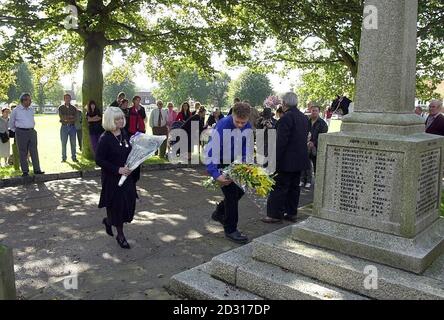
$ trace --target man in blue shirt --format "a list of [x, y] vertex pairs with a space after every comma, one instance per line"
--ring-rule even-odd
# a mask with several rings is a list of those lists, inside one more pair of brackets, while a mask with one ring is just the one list
[[231, 180], [224, 176], [221, 171], [226, 167], [235, 161], [244, 162], [252, 162], [253, 156], [254, 138], [252, 129], [249, 122], [250, 110], [250, 106], [245, 103], [236, 103], [232, 110], [232, 114], [222, 119], [217, 123], [207, 147], [207, 171], [221, 186], [222, 191], [224, 195], [224, 200], [218, 204], [216, 210], [212, 215], [212, 219], [223, 224], [226, 237], [231, 240], [237, 243], [244, 243], [248, 242], [248, 238], [237, 230], [238, 218], [238, 204], [245, 192]]

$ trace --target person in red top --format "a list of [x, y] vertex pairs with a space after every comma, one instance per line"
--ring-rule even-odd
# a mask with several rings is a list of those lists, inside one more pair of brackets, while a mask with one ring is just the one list
[[332, 107], [327, 107], [324, 114], [324, 118], [326, 121], [328, 126], [330, 126], [331, 119], [333, 114], [333, 112], [331, 108]]
[[138, 132], [144, 133], [146, 132], [145, 123], [146, 115], [145, 108], [140, 104], [141, 98], [142, 97], [136, 96], [132, 99], [133, 103], [133, 104], [129, 111], [129, 120], [128, 131], [130, 135], [133, 135]]
[[426, 133], [444, 136], [444, 117], [441, 112], [442, 110], [442, 101], [438, 100], [432, 100], [429, 105], [429, 116], [427, 117], [426, 124]]
[[177, 116], [176, 121], [182, 121], [184, 122], [188, 120], [192, 115], [190, 110], [190, 106], [188, 102], [184, 102], [181, 107], [181, 110]]

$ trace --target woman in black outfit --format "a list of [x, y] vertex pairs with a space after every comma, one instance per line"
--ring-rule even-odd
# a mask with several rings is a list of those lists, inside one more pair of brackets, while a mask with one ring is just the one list
[[[205, 123], [205, 119], [206, 111], [205, 107], [201, 106], [195, 115], [193, 115], [183, 124], [181, 128], [187, 132], [188, 140], [188, 159], [190, 162], [192, 154], [192, 153], [194, 149], [194, 145], [192, 145], [192, 122], [198, 122], [198, 126], [195, 128], [199, 127], [199, 141], [195, 141], [199, 143], [198, 147], [199, 146], [200, 146], [200, 136], [202, 132], [206, 129]], [[200, 152], [200, 147], [199, 148], [199, 154]]]
[[87, 106], [87, 110], [86, 117], [88, 123], [90, 140], [94, 155], [96, 152], [99, 138], [103, 132], [102, 121], [102, 113], [93, 100], [90, 100]]
[[[123, 224], [132, 222], [134, 216], [136, 203], [136, 184], [132, 173], [125, 165], [128, 156], [131, 150], [129, 142], [129, 137], [123, 128], [125, 127], [125, 118], [123, 112], [118, 107], [108, 107], [104, 114], [103, 127], [105, 131], [102, 135], [99, 140], [96, 156], [96, 164], [101, 167], [102, 190], [100, 195], [99, 208], [105, 207], [107, 212], [107, 217], [102, 221], [105, 226], [107, 235], [113, 236], [112, 226], [115, 226], [117, 230], [117, 242], [122, 248], [131, 249], [125, 237], [123, 230]], [[129, 176], [120, 188], [118, 185], [121, 175]]]

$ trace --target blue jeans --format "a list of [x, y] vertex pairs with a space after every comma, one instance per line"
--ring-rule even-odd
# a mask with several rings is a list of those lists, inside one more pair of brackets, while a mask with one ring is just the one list
[[71, 149], [71, 156], [72, 160], [76, 160], [76, 129], [74, 125], [62, 125], [60, 131], [61, 140], [62, 146], [62, 160], [66, 160], [67, 159], [66, 150], [66, 146], [68, 138], [69, 135], [69, 137]]

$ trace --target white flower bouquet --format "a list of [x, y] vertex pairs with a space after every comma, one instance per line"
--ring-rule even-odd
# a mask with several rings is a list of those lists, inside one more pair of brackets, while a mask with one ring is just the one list
[[[166, 136], [154, 136], [146, 134], [141, 133], [137, 133], [131, 137], [129, 142], [132, 147], [132, 149], [126, 161], [126, 166], [132, 171], [134, 170], [150, 157], [152, 157], [166, 139]], [[122, 186], [128, 176], [121, 176], [118, 186]]]

